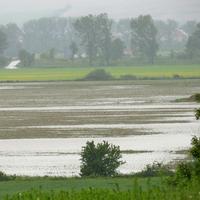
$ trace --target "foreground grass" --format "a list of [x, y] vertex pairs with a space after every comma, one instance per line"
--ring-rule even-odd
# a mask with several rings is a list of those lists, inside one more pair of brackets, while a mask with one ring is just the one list
[[[74, 80], [83, 79], [86, 75], [92, 71], [98, 68], [90, 67], [73, 67], [60, 68], [57, 67], [53, 68], [24, 68], [16, 70], [12, 70], [0, 69], [0, 81], [55, 81], [70, 80]], [[178, 75], [178, 76], [186, 78], [191, 78], [191, 77], [195, 78], [200, 77], [200, 65], [163, 65], [159, 66], [146, 66], [122, 67], [124, 66], [118, 67], [98, 67], [104, 69], [111, 74], [114, 78], [118, 79], [122, 76], [135, 76], [138, 78], [171, 78]]]
[[[132, 177], [126, 177], [122, 178], [89, 178], [85, 179], [75, 178], [67, 178], [69, 179], [59, 178], [56, 179], [52, 178], [19, 178], [15, 180], [10, 181], [6, 181], [0, 182], [0, 199], [1, 199], [7, 195], [11, 195], [24, 192], [25, 191], [33, 189], [38, 190], [36, 189], [42, 188], [43, 193], [44, 192], [49, 192], [53, 189], [56, 193], [62, 190], [68, 190], [68, 191], [72, 190], [79, 191], [83, 189], [93, 188], [100, 189], [111, 189], [109, 190], [116, 189], [116, 187], [118, 187], [123, 190], [129, 190], [133, 188], [133, 185], [136, 179]], [[144, 189], [148, 187], [148, 182], [146, 178], [139, 178], [138, 181], [139, 186]], [[160, 185], [161, 181], [161, 178], [152, 178], [151, 181], [153, 185]]]
[[[81, 179], [62, 180], [47, 181], [46, 184], [42, 181], [31, 181], [24, 182], [22, 186], [19, 182], [8, 182], [3, 186], [7, 188], [10, 187], [10, 191], [6, 191], [9, 195], [5, 196], [1, 194], [1, 199], [10, 200], [30, 200], [34, 199], [41, 200], [83, 200], [87, 199], [88, 200], [124, 200], [128, 199], [137, 200], [187, 200], [191, 199], [198, 200], [200, 199], [200, 182], [197, 180], [192, 180], [191, 182], [181, 185], [176, 186], [170, 185], [158, 178], [148, 179], [143, 178], [139, 179], [127, 178], [119, 178], [115, 179]], [[24, 188], [28, 189], [27, 185], [31, 186], [35, 188], [23, 193]], [[18, 190], [12, 191], [13, 183], [14, 186], [18, 185]], [[42, 186], [38, 189], [35, 189], [40, 186]], [[14, 196], [11, 194], [15, 192]], [[0, 191], [2, 192], [1, 188], [1, 184]]]

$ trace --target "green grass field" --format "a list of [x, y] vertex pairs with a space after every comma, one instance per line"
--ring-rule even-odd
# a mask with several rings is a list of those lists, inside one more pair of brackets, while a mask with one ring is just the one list
[[[22, 179], [11, 181], [6, 181], [0, 182], [0, 199], [2, 199], [7, 194], [11, 195], [29, 190], [42, 188], [43, 191], [47, 191], [47, 192], [52, 190], [56, 191], [67, 190], [74, 190], [78, 191], [82, 189], [94, 188], [101, 189], [115, 189], [117, 184], [122, 190], [128, 190], [133, 188], [133, 186], [135, 179], [136, 178], [128, 178], [89, 178], [85, 179], [75, 178], [70, 178], [66, 179], [62, 178], [58, 179], [44, 178], [34, 178]], [[147, 188], [147, 182], [148, 182], [146, 178], [141, 178], [137, 180], [139, 184], [143, 189]], [[151, 180], [152, 184], [156, 185], [160, 185], [161, 179], [159, 178], [152, 178]]]
[[191, 199], [196, 200], [200, 200], [200, 183], [198, 179], [194, 179], [189, 182], [183, 182], [184, 184], [174, 186], [169, 184], [160, 178], [149, 178], [151, 179], [143, 178], [114, 178], [78, 179], [70, 179], [52, 180], [47, 178], [43, 179], [44, 180], [35, 178], [31, 180], [23, 180], [3, 182], [0, 183], [0, 199], [7, 200], [87, 200], [132, 200], [189, 200]]
[[[93, 67], [73, 67], [62, 68], [57, 67], [53, 68], [25, 68], [14, 70], [0, 69], [0, 81], [50, 81], [75, 80], [84, 78], [88, 73], [98, 68]], [[135, 76], [139, 78], [170, 78], [174, 76], [174, 75], [178, 75], [185, 78], [192, 78], [190, 77], [196, 78], [200, 77], [200, 65], [164, 65], [160, 66], [146, 66], [124, 67], [98, 67], [104, 69], [108, 72], [115, 78], [120, 78], [121, 76], [128, 75]]]

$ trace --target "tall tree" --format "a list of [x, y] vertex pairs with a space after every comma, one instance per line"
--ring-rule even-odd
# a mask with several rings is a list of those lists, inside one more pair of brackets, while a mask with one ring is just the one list
[[71, 57], [72, 61], [74, 61], [74, 57], [77, 53], [78, 52], [78, 48], [76, 42], [72, 41], [70, 45]]
[[[23, 25], [24, 38], [23, 47], [30, 52], [35, 53], [40, 53], [49, 51], [51, 49], [55, 49], [56, 52], [60, 53], [64, 53], [64, 50], [66, 47], [66, 45], [68, 49], [72, 40], [76, 40], [77, 39], [73, 25], [74, 21], [74, 19], [68, 18], [58, 18], [54, 17], [56, 18], [42, 18], [37, 20], [33, 20], [29, 21]], [[67, 55], [65, 56], [70, 56], [69, 52], [65, 52]]]
[[199, 57], [200, 55], [200, 22], [198, 25], [197, 23], [196, 31], [189, 37], [186, 47], [186, 51], [188, 55], [191, 59], [195, 57]]
[[154, 24], [154, 22], [151, 16], [150, 15], [142, 16], [142, 15], [135, 19], [133, 19], [131, 20], [132, 40], [132, 45], [133, 53], [138, 52], [136, 53], [140, 53], [143, 56], [147, 57], [150, 63], [151, 62], [153, 65], [158, 49], [158, 45], [156, 40], [157, 30]]
[[197, 23], [196, 21], [187, 21], [182, 27], [183, 30], [190, 35], [192, 35], [196, 29]]
[[23, 50], [20, 51], [18, 56], [21, 62], [21, 64], [23, 67], [27, 67], [31, 66], [34, 62], [35, 56], [34, 54], [31, 54], [25, 50], [21, 49]]
[[23, 34], [19, 27], [15, 24], [13, 22], [2, 27], [2, 31], [3, 31], [7, 38], [7, 48], [5, 52], [5, 55], [12, 57], [16, 57], [17, 56], [19, 51], [22, 47], [23, 39]]
[[75, 27], [79, 34], [82, 40], [82, 44], [85, 46], [87, 54], [89, 58], [89, 61], [90, 65], [93, 65], [95, 60], [96, 60], [97, 56], [101, 58], [101, 62], [105, 65], [109, 65], [111, 56], [111, 52], [112, 34], [112, 22], [113, 21], [108, 18], [107, 14], [101, 14], [96, 16], [92, 15], [87, 16], [79, 18], [75, 23]]
[[5, 50], [7, 47], [7, 38], [4, 32], [0, 30], [0, 54], [3, 54]]
[[112, 36], [112, 20], [109, 19], [107, 14], [101, 14], [97, 16], [97, 20], [98, 32], [97, 38], [99, 50], [99, 54], [102, 60], [104, 65], [109, 65], [110, 63], [111, 54]]
[[97, 55], [97, 40], [98, 30], [96, 17], [92, 15], [87, 15], [89, 16], [80, 17], [79, 20], [78, 18], [74, 24], [75, 29], [77, 30], [79, 34], [82, 41], [82, 44], [86, 47], [86, 51], [89, 58], [89, 64], [92, 66]]
[[114, 60], [118, 60], [122, 58], [124, 53], [125, 44], [124, 43], [121, 39], [117, 38], [118, 39], [114, 39], [112, 42], [112, 46], [111, 51], [112, 49], [111, 54], [111, 58]]

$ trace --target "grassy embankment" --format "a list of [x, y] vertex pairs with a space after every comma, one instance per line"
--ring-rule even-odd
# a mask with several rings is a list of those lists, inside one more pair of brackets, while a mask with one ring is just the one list
[[163, 65], [161, 66], [142, 66], [126, 67], [120, 66], [122, 67], [101, 67], [97, 68], [93, 67], [71, 67], [61, 68], [57, 67], [53, 68], [24, 68], [16, 70], [10, 70], [0, 69], [0, 81], [49, 81], [76, 80], [83, 79], [87, 74], [96, 69], [104, 69], [114, 77], [112, 78], [119, 79], [123, 76], [131, 76], [139, 78], [171, 78], [179, 76], [185, 78], [200, 78], [200, 65]]

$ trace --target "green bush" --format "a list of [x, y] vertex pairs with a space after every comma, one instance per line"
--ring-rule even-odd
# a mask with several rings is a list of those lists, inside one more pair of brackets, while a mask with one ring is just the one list
[[107, 142], [99, 143], [95, 146], [94, 141], [90, 142], [87, 142], [86, 146], [82, 148], [81, 157], [81, 176], [113, 176], [117, 174], [116, 169], [124, 163], [121, 160], [122, 156], [121, 153], [120, 148], [121, 147], [110, 144]]
[[10, 177], [8, 176], [4, 173], [0, 171], [0, 181], [5, 181], [10, 180]]
[[195, 137], [192, 138], [192, 143], [191, 141], [192, 146], [190, 150], [190, 153], [194, 159], [200, 161], [200, 136], [199, 138], [195, 136]]
[[91, 80], [96, 81], [94, 80], [98, 81], [109, 80], [115, 79], [110, 75], [112, 74], [110, 74], [103, 69], [98, 69], [96, 70], [95, 70], [89, 73], [84, 79], [85, 80]]
[[189, 151], [190, 155], [192, 156], [192, 160], [188, 162], [178, 164], [177, 168], [176, 169], [175, 175], [172, 180], [173, 183], [177, 184], [181, 183], [180, 184], [186, 181], [190, 181], [193, 177], [200, 177], [200, 138], [196, 137], [193, 137], [191, 143], [192, 146]]
[[170, 168], [166, 166], [161, 163], [157, 162], [155, 162], [151, 165], [147, 165], [144, 170], [133, 175], [136, 175], [134, 176], [145, 177], [152, 177], [164, 175], [167, 176], [165, 175], [169, 176], [173, 175], [173, 172], [169, 169]]
[[177, 166], [176, 173], [176, 178], [177, 180], [184, 179], [190, 180], [192, 177], [193, 166], [192, 163], [181, 163]]
[[190, 97], [193, 101], [200, 102], [200, 94], [198, 93], [196, 94], [195, 94]]
[[197, 109], [195, 113], [196, 119], [199, 120], [200, 118], [200, 109]]

